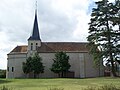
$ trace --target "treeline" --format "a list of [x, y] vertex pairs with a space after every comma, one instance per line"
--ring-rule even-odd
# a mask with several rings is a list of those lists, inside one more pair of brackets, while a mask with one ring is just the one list
[[6, 78], [6, 70], [1, 70], [0, 68], [0, 78]]

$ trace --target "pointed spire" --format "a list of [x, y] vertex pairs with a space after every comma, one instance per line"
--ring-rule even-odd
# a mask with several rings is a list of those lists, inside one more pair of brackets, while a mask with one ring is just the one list
[[29, 38], [28, 40], [40, 40], [39, 30], [37, 18], [37, 2], [36, 0], [36, 4], [35, 15], [34, 24], [32, 34]]

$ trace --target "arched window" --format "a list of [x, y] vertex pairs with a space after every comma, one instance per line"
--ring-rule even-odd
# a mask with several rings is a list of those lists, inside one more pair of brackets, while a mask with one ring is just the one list
[[33, 50], [33, 43], [31, 43], [31, 50]]

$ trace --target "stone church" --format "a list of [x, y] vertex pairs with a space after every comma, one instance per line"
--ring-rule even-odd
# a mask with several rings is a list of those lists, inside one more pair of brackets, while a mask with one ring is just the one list
[[40, 78], [54, 78], [58, 77], [55, 73], [51, 72], [51, 70], [50, 69], [53, 62], [54, 56], [55, 58], [55, 53], [61, 51], [66, 52], [67, 55], [69, 55], [69, 62], [71, 66], [69, 70], [70, 74], [69, 72], [68, 77], [80, 78], [93, 77], [103, 76], [103, 66], [101, 62], [101, 66], [97, 68], [94, 67], [93, 59], [92, 55], [89, 54], [89, 49], [85, 46], [89, 43], [81, 42], [43, 42], [40, 38], [38, 23], [37, 18], [37, 11], [35, 11], [35, 15], [33, 29], [32, 34], [28, 39], [28, 45], [26, 45], [16, 46], [11, 52], [7, 54], [8, 58], [7, 59], [7, 73], [6, 78], [25, 78], [26, 76], [23, 72], [22, 67], [22, 63], [27, 61], [25, 60], [34, 53], [37, 52], [42, 58], [42, 62], [45, 67], [44, 73], [39, 75]]

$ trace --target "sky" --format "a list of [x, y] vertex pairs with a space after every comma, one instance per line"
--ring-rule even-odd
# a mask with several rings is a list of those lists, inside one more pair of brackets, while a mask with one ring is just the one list
[[[37, 3], [37, 8], [38, 20], [40, 36], [42, 41], [45, 42], [87, 42], [86, 36], [87, 37], [88, 35], [88, 24], [90, 20], [90, 16], [92, 8], [96, 7], [95, 6], [94, 2], [99, 0], [38, 0]], [[0, 0], [0, 69], [6, 69], [7, 67], [7, 54], [18, 45], [27, 45], [27, 40], [31, 34], [32, 32], [33, 25], [35, 13], [35, 8], [36, 8], [35, 4], [36, 0]], [[114, 0], [109, 0], [112, 1]]]

